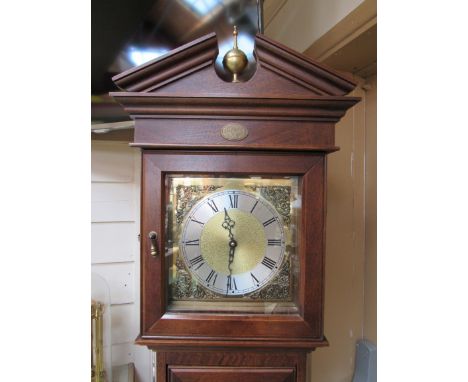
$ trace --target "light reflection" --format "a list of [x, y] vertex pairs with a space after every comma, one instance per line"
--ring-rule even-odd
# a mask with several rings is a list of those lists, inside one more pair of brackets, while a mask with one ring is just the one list
[[184, 0], [184, 2], [189, 8], [197, 13], [201, 16], [205, 15], [209, 13], [222, 4], [222, 0]]
[[169, 51], [169, 49], [163, 47], [151, 48], [138, 48], [133, 46], [128, 49], [128, 57], [131, 62], [136, 66], [138, 66], [159, 57], [163, 55]]

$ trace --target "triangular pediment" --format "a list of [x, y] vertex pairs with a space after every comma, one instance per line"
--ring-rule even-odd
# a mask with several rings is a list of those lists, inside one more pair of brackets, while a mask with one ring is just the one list
[[260, 34], [255, 37], [255, 54], [257, 61], [257, 68], [255, 73], [247, 82], [233, 83], [224, 81], [217, 74], [215, 68], [215, 61], [218, 55], [218, 44], [215, 32], [211, 33], [178, 48], [165, 55], [140, 66], [133, 68], [112, 78], [119, 88], [127, 92], [148, 93], [164, 96], [205, 97], [263, 97], [284, 98], [297, 97], [301, 98], [327, 96], [342, 96], [347, 94], [355, 88], [356, 84], [352, 79], [327, 67]]

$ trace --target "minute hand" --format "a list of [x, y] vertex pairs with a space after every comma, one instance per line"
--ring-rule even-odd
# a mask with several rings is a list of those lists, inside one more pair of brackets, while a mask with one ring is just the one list
[[233, 229], [235, 225], [235, 220], [231, 219], [225, 207], [224, 209], [225, 213], [225, 217], [223, 223], [222, 222], [222, 227], [228, 231], [229, 241], [229, 260], [228, 264], [229, 276], [233, 275], [232, 274], [232, 265], [234, 258], [235, 249], [237, 245], [237, 243], [232, 232], [232, 228]]

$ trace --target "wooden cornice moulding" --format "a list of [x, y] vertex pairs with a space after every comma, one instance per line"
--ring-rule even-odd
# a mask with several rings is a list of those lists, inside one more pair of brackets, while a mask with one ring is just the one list
[[[326, 153], [330, 153], [338, 151], [340, 148], [337, 146], [314, 146], [294, 145], [284, 144], [280, 146], [276, 146], [263, 144], [249, 144], [248, 146], [239, 144], [222, 145], [220, 144], [207, 144], [202, 146], [204, 150], [234, 150], [238, 152], [247, 152], [260, 150], [263, 151], [274, 151], [281, 152], [285, 151], [304, 152], [304, 153], [312, 151]], [[183, 151], [200, 149], [198, 148], [202, 147], [198, 144], [187, 144], [183, 145], [177, 144], [154, 144], [142, 142], [135, 142], [128, 145], [132, 147], [138, 147], [147, 149], [168, 150], [176, 150]]]
[[219, 338], [217, 339], [208, 337], [204, 338], [171, 337], [143, 336], [139, 335], [135, 341], [136, 344], [146, 346], [153, 350], [174, 350], [193, 349], [208, 348], [212, 350], [219, 349], [235, 349], [239, 347], [249, 349], [273, 349], [296, 350], [314, 350], [318, 347], [327, 347], [329, 343], [325, 336], [321, 339], [309, 339], [305, 338], [299, 339], [292, 339], [276, 338], [261, 340], [262, 339], [235, 338], [223, 339]]
[[152, 93], [142, 93], [117, 92], [111, 94], [123, 105], [125, 110], [134, 118], [190, 118], [225, 117], [242, 117], [251, 119], [282, 120], [322, 121], [337, 122], [344, 115], [346, 111], [361, 99], [357, 97], [333, 97], [327, 96], [291, 99], [271, 98], [217, 97], [202, 97], [164, 96]]
[[338, 96], [346, 95], [356, 87], [356, 83], [351, 79], [321, 64], [312, 60], [306, 56], [292, 50], [276, 41], [272, 40], [261, 34], [257, 34], [255, 41], [255, 50], [260, 64], [268, 69], [293, 81], [321, 95]]
[[216, 33], [211, 33], [202, 37], [180, 47], [162, 56], [137, 67], [133, 68], [111, 78], [117, 86], [124, 90], [134, 92], [149, 92], [203, 68], [213, 64], [218, 54], [218, 47]]
[[[194, 89], [190, 89], [193, 97], [206, 97], [215, 89], [222, 89], [225, 96], [240, 95], [258, 95], [257, 89], [261, 88], [265, 95], [272, 91], [281, 98], [281, 93], [288, 98], [292, 93], [314, 96], [343, 96], [353, 90], [356, 84], [353, 80], [319, 63], [272, 40], [261, 34], [257, 34], [255, 38], [255, 53], [257, 60], [257, 71], [250, 80], [237, 84], [223, 81], [215, 72], [215, 61], [218, 55], [218, 43], [215, 33], [210, 33], [149, 62], [116, 75], [112, 79], [119, 88], [127, 92], [152, 93], [168, 92], [172, 85], [185, 77], [189, 76], [192, 82], [200, 85]], [[274, 77], [283, 79], [282, 85], [271, 83], [276, 81]], [[199, 86], [204, 83], [208, 86]]]

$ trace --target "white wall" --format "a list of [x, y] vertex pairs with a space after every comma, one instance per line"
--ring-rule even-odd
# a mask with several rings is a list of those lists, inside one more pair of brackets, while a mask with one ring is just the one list
[[333, 27], [341, 20], [361, 4], [365, 0], [288, 0], [281, 9], [265, 27], [265, 34], [270, 37], [300, 52], [304, 52], [308, 47]]
[[139, 151], [129, 147], [127, 143], [92, 141], [91, 228], [91, 253], [92, 271], [103, 277], [109, 285], [111, 294], [112, 338], [112, 355], [113, 365], [121, 365], [134, 362], [138, 381], [151, 382], [151, 352], [144, 347], [133, 345], [139, 331], [139, 208], [140, 186], [140, 164], [141, 156]]

